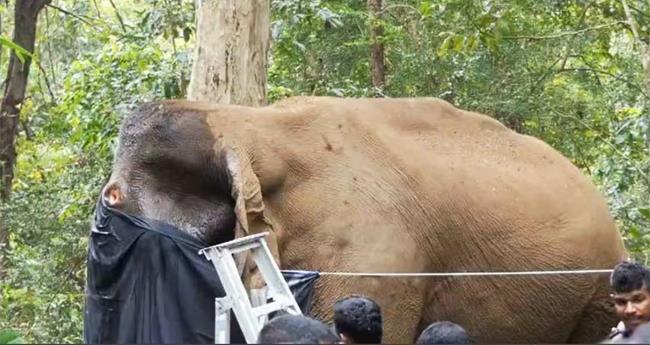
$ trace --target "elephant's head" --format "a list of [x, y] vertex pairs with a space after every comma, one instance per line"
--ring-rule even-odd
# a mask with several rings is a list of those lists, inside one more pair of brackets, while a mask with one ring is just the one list
[[124, 120], [121, 127], [111, 178], [102, 191], [102, 196], [108, 205], [128, 213], [168, 223], [210, 244], [215, 244], [253, 233], [272, 230], [269, 223], [265, 218], [260, 183], [252, 168], [246, 151], [235, 145], [224, 143], [223, 136], [215, 134], [208, 122], [206, 112], [201, 109], [181, 110], [176, 101], [143, 105]]

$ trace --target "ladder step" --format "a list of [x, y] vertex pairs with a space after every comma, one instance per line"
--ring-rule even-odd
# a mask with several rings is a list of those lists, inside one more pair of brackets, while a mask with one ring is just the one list
[[246, 244], [253, 243], [259, 246], [259, 240], [265, 237], [269, 232], [261, 233], [244, 237], [226, 242], [213, 246], [220, 249], [227, 248], [232, 248], [241, 246]]
[[239, 245], [228, 248], [227, 248], [232, 254], [236, 254], [242, 252], [259, 248], [261, 246], [260, 243], [245, 243], [243, 244], [239, 244]]
[[253, 312], [255, 315], [257, 317], [270, 314], [270, 313], [284, 309], [286, 305], [280, 301], [275, 301], [270, 303], [259, 306], [260, 307], [253, 308]]
[[[217, 272], [227, 295], [216, 300], [215, 311], [215, 342], [220, 343], [226, 343], [230, 341], [229, 327], [230, 321], [229, 314], [232, 309], [239, 323], [247, 343], [255, 343], [259, 332], [271, 313], [283, 310], [289, 313], [299, 315], [301, 312], [289, 287], [276, 264], [266, 243], [265, 238], [268, 232], [245, 237], [202, 249], [198, 252], [211, 261]], [[265, 291], [262, 296], [249, 296], [239, 274], [233, 255], [245, 251], [251, 251], [251, 257], [256, 264], [266, 285], [262, 290], [270, 292], [268, 295]], [[258, 300], [263, 304], [255, 307], [251, 304], [251, 300]], [[264, 303], [270, 299], [272, 302]]]

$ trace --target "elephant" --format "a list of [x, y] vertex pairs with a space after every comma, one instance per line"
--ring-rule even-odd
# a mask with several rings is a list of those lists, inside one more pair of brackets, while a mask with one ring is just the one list
[[[438, 98], [351, 98], [316, 96], [293, 96], [262, 108], [178, 100], [153, 101], [139, 105], [122, 119], [111, 175], [101, 192], [107, 204], [124, 212], [166, 222], [212, 245], [255, 233], [266, 232], [270, 249], [282, 269], [300, 269], [324, 272], [391, 272], [400, 273], [608, 269], [626, 258], [626, 249], [605, 200], [592, 182], [570, 160], [539, 139], [513, 131], [487, 115], [460, 109]], [[331, 323], [333, 302], [347, 295], [360, 294], [373, 298], [382, 307], [385, 343], [412, 343], [428, 324], [442, 319], [461, 324], [476, 342], [499, 343], [589, 343], [601, 340], [616, 323], [609, 294], [609, 275], [605, 273], [507, 276], [322, 276], [316, 284], [311, 316]], [[247, 263], [242, 274], [254, 285], [259, 272]]]

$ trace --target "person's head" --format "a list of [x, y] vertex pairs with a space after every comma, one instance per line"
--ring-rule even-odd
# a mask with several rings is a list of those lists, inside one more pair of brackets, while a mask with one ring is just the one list
[[272, 319], [261, 329], [257, 342], [260, 344], [337, 344], [339, 340], [329, 327], [320, 321], [304, 316], [285, 314]]
[[416, 345], [447, 344], [470, 344], [470, 338], [464, 328], [457, 324], [447, 321], [439, 321], [430, 325], [421, 333], [416, 342]]
[[616, 314], [623, 322], [627, 332], [632, 332], [640, 325], [650, 321], [650, 270], [643, 265], [637, 263], [627, 262], [622, 262], [617, 265], [611, 275], [610, 280], [611, 285], [614, 292], [612, 296], [614, 300]]
[[341, 299], [334, 304], [334, 326], [341, 339], [347, 343], [367, 344], [372, 343], [376, 344], [381, 343], [382, 335], [382, 319], [381, 310], [378, 304], [374, 300], [362, 296], [354, 295]]

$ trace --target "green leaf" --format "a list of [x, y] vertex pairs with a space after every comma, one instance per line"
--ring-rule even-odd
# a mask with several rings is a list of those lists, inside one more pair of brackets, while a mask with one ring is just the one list
[[445, 38], [439, 47], [436, 52], [438, 56], [445, 56], [453, 42], [455, 36], [452, 34]]
[[479, 41], [477, 35], [474, 35], [467, 37], [467, 41], [465, 41], [465, 49], [470, 52], [473, 52], [478, 46]]
[[478, 22], [479, 27], [484, 28], [488, 26], [493, 23], [496, 19], [492, 14], [486, 14], [479, 17]]
[[638, 239], [643, 236], [642, 235], [638, 228], [634, 226], [630, 226], [627, 232], [628, 236], [633, 239]]
[[14, 51], [18, 59], [23, 63], [25, 62], [25, 58], [26, 56], [32, 58], [33, 58], [33, 55], [28, 51], [22, 47], [10, 40], [5, 37], [1, 36], [0, 37], [0, 45], [5, 46]]
[[22, 344], [26, 342], [24, 341], [19, 333], [13, 330], [3, 330], [1, 331], [0, 332], [0, 344]]
[[459, 52], [463, 49], [464, 41], [465, 43], [465, 39], [463, 36], [457, 35], [459, 36], [455, 36], [453, 40], [453, 49], [454, 51]]
[[481, 33], [480, 36], [480, 40], [484, 45], [486, 47], [492, 52], [494, 53], [496, 50], [497, 46], [494, 38], [488, 34], [485, 34]]
[[647, 220], [650, 220], [650, 208], [648, 207], [641, 207], [639, 208], [638, 209], [639, 213]]
[[422, 17], [426, 17], [431, 16], [432, 12], [432, 6], [431, 2], [425, 1], [423, 1], [420, 5], [419, 10]]
[[293, 42], [296, 47], [298, 47], [299, 50], [304, 53], [305, 51], [306, 53], [306, 46], [301, 43], [297, 41], [295, 41]]

